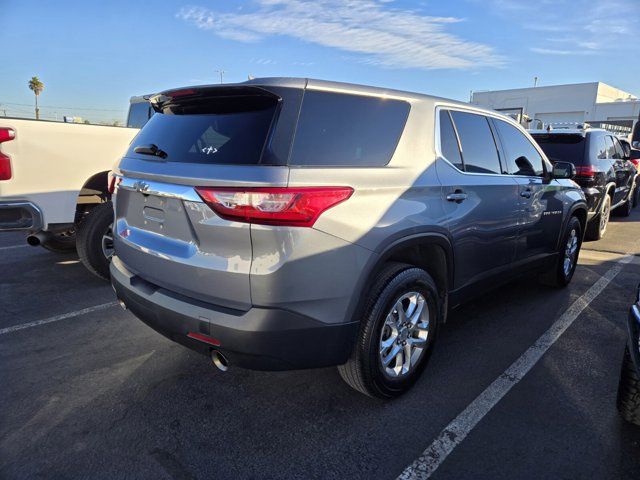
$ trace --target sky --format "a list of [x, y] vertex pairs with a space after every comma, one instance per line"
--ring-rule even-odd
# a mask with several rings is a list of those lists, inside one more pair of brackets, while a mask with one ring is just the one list
[[472, 90], [491, 90], [532, 86], [536, 76], [540, 85], [601, 81], [640, 96], [640, 48], [637, 41], [640, 28], [640, 0], [428, 0], [231, 0], [97, 1], [0, 0], [0, 115], [33, 117], [34, 96], [26, 84], [34, 74], [46, 85], [39, 99], [43, 118], [60, 120], [64, 115], [80, 116], [93, 122], [125, 120], [129, 97], [181, 86], [220, 82], [220, 70], [225, 82], [239, 82], [251, 77], [292, 76], [351, 82], [419, 92], [468, 101]]

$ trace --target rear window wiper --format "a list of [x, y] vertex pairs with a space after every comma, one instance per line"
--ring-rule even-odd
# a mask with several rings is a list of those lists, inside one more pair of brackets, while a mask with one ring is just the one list
[[167, 153], [159, 148], [156, 144], [147, 144], [145, 145], [139, 145], [134, 148], [134, 152], [138, 154], [150, 155], [159, 157], [163, 159], [167, 157]]

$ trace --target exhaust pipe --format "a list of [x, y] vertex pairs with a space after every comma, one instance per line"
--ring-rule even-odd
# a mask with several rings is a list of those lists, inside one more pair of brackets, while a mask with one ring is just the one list
[[213, 363], [220, 371], [225, 372], [228, 370], [229, 363], [227, 358], [219, 351], [213, 349], [211, 353], [211, 358]]
[[33, 234], [27, 236], [27, 243], [32, 246], [38, 246], [46, 242], [50, 234], [47, 232], [40, 231], [40, 232]]

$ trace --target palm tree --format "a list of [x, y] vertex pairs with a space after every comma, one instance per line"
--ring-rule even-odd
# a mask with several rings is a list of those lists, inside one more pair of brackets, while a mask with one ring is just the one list
[[39, 118], [38, 97], [44, 88], [44, 84], [41, 82], [37, 76], [33, 76], [28, 83], [29, 89], [33, 91], [35, 95], [35, 110], [36, 120], [40, 119]]

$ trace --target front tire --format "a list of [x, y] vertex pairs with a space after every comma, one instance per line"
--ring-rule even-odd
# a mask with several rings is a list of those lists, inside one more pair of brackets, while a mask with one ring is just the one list
[[631, 423], [640, 426], [640, 379], [632, 360], [627, 346], [624, 353], [620, 376], [617, 399], [617, 408], [622, 418]]
[[110, 280], [109, 268], [111, 257], [113, 254], [113, 245], [112, 226], [114, 214], [112, 202], [110, 201], [98, 205], [91, 210], [81, 221], [78, 227], [77, 238], [77, 250], [80, 259], [86, 268], [95, 275], [105, 280]]
[[631, 215], [633, 206], [633, 196], [636, 191], [631, 191], [626, 201], [619, 207], [615, 209], [615, 214], [622, 217], [627, 217]]
[[358, 336], [351, 356], [347, 363], [338, 367], [339, 372], [346, 383], [356, 390], [368, 396], [386, 399], [396, 397], [407, 391], [417, 380], [427, 364], [433, 348], [441, 314], [441, 302], [435, 282], [426, 271], [407, 264], [397, 263], [389, 263], [379, 273], [368, 296]]

